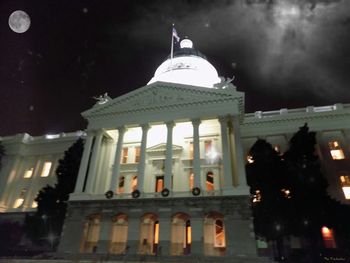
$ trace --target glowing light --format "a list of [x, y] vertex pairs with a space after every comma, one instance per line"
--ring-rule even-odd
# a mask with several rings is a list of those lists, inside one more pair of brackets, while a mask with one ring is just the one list
[[45, 162], [43, 168], [41, 175], [41, 177], [45, 177], [49, 176], [50, 171], [52, 164], [52, 162]]
[[333, 160], [341, 160], [345, 158], [344, 153], [338, 141], [331, 141], [330, 143], [329, 141], [330, 152]]
[[37, 208], [38, 207], [38, 203], [35, 201], [33, 201], [32, 206], [32, 208]]
[[26, 171], [24, 175], [24, 178], [31, 178], [33, 173], [34, 168], [31, 168], [27, 170]]
[[22, 207], [22, 205], [24, 202], [24, 198], [20, 198], [16, 199], [16, 200], [13, 207], [15, 208], [19, 208], [21, 205]]
[[350, 199], [350, 186], [346, 186], [342, 187], [343, 192], [346, 199]]
[[255, 195], [253, 197], [253, 201], [251, 202], [256, 203], [261, 201], [261, 194], [260, 190], [256, 190], [255, 193]]
[[56, 139], [60, 137], [60, 134], [48, 134], [44, 137], [47, 139]]
[[154, 240], [154, 244], [158, 244], [159, 242], [159, 223], [155, 223], [155, 233]]
[[247, 155], [247, 158], [246, 156], [248, 163], [254, 163], [254, 160], [252, 156], [251, 155]]
[[290, 192], [291, 194], [290, 190], [286, 189], [282, 189], [281, 191], [285, 194], [285, 197], [289, 199], [290, 197], [291, 199]]

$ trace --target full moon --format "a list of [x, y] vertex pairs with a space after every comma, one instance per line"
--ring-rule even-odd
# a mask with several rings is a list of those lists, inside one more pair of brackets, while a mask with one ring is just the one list
[[25, 12], [20, 10], [17, 10], [12, 13], [9, 18], [9, 25], [12, 30], [17, 33], [23, 33], [27, 31], [29, 29], [30, 25], [30, 19], [29, 15]]

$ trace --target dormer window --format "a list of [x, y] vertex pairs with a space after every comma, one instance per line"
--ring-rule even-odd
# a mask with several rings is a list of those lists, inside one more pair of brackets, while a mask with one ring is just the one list
[[348, 175], [341, 175], [340, 178], [341, 185], [344, 195], [346, 199], [350, 199], [350, 176]]

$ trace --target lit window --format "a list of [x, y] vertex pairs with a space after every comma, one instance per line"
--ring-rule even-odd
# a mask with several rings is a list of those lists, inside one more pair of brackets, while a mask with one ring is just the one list
[[159, 242], [159, 223], [157, 220], [154, 225], [154, 244], [158, 244]]
[[324, 226], [321, 230], [324, 243], [326, 249], [327, 248], [336, 248], [336, 244], [334, 239], [333, 230], [328, 228], [329, 227]]
[[157, 192], [161, 192], [163, 190], [164, 186], [164, 176], [157, 176], [156, 179], [156, 187], [155, 191]]
[[38, 207], [38, 203], [35, 201], [33, 201], [32, 206], [32, 208], [37, 208]]
[[205, 154], [207, 155], [211, 150], [212, 146], [212, 141], [210, 140], [205, 140], [204, 143]]
[[189, 159], [193, 159], [194, 153], [193, 142], [190, 142], [189, 145]]
[[187, 243], [184, 245], [191, 244], [192, 240], [191, 229], [190, 221], [188, 219], [186, 222], [186, 241], [185, 243]]
[[140, 147], [138, 146], [136, 147], [135, 148], [135, 163], [138, 163], [140, 160]]
[[32, 177], [34, 168], [29, 168], [31, 169], [27, 169], [24, 174], [24, 178], [31, 178]]
[[251, 155], [247, 155], [247, 162], [249, 163], [253, 163], [254, 161], [252, 156]]
[[132, 178], [131, 187], [131, 192], [135, 191], [137, 188], [137, 176], [135, 176]]
[[52, 162], [45, 162], [43, 168], [41, 175], [41, 177], [45, 177], [49, 176], [50, 171], [52, 164]]
[[346, 175], [342, 175], [341, 177], [340, 175], [340, 178], [342, 189], [346, 199], [350, 199], [350, 176]]
[[20, 193], [19, 197], [15, 200], [15, 202], [13, 206], [14, 208], [18, 208], [22, 206], [24, 202], [25, 192], [26, 194], [27, 189], [25, 188], [23, 188]]
[[261, 200], [261, 194], [260, 190], [256, 190], [254, 195], [253, 198], [253, 203], [260, 202]]
[[290, 192], [291, 194], [290, 190], [286, 189], [281, 189], [281, 190], [284, 194], [287, 199], [291, 198]]
[[128, 149], [126, 146], [124, 149], [123, 147], [122, 156], [122, 164], [126, 164], [128, 160]]
[[118, 193], [124, 193], [124, 187], [125, 181], [125, 177], [123, 176], [124, 177], [120, 177], [118, 187]]
[[225, 247], [225, 240], [224, 225], [222, 220], [218, 219], [216, 220], [215, 221], [215, 241], [214, 246], [217, 247]]
[[214, 190], [214, 174], [212, 172], [208, 172], [206, 176], [206, 189], [207, 191], [211, 191]]
[[274, 149], [278, 154], [281, 154], [281, 149], [280, 145], [276, 145], [275, 144]]
[[189, 187], [191, 191], [194, 187], [194, 174], [192, 170], [190, 170], [189, 179]]
[[338, 141], [331, 141], [333, 142], [329, 142], [330, 152], [333, 160], [341, 160], [345, 158], [344, 155], [344, 153]]

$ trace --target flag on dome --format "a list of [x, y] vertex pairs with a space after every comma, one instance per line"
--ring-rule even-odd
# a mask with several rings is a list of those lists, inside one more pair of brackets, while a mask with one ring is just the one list
[[178, 43], [180, 41], [180, 37], [179, 37], [175, 28], [176, 27], [173, 27], [172, 34], [172, 35], [176, 40]]

